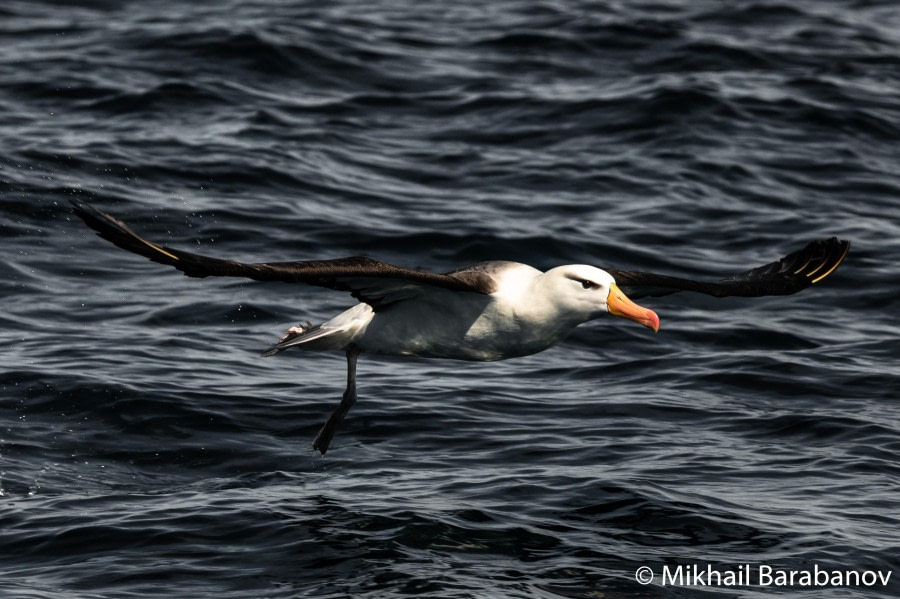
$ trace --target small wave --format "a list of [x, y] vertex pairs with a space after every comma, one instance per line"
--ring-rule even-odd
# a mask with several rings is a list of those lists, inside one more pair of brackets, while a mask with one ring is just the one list
[[191, 83], [184, 81], [171, 81], [162, 83], [144, 91], [127, 91], [87, 102], [83, 102], [82, 106], [87, 109], [108, 111], [113, 113], [128, 114], [151, 111], [165, 112], [187, 108], [193, 110], [206, 106], [226, 105], [230, 104], [229, 100], [206, 85]]

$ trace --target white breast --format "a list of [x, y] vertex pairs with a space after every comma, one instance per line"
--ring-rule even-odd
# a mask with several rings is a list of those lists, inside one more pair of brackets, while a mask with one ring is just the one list
[[509, 263], [491, 275], [496, 278], [498, 291], [490, 295], [459, 292], [436, 288], [415, 298], [399, 302], [377, 312], [362, 334], [355, 342], [364, 351], [383, 354], [488, 361], [530, 354], [546, 349], [567, 335], [573, 325], [556, 322], [541, 312], [543, 304], [529, 295], [534, 281], [542, 273], [530, 266]]

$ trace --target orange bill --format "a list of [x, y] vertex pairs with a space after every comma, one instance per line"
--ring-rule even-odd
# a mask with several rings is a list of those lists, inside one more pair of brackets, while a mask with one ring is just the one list
[[632, 320], [641, 324], [657, 332], [660, 324], [658, 316], [654, 311], [640, 306], [636, 304], [625, 295], [617, 285], [612, 283], [607, 301], [607, 307], [610, 314]]

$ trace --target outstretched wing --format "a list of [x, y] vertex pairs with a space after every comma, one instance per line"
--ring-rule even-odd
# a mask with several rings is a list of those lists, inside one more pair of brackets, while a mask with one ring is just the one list
[[604, 269], [611, 274], [627, 296], [633, 299], [649, 296], [658, 297], [681, 291], [691, 291], [719, 297], [733, 296], [750, 297], [793, 294], [818, 282], [833, 272], [845, 258], [851, 242], [834, 238], [812, 241], [803, 248], [776, 261], [718, 281], [702, 281], [644, 272], [613, 269]]
[[121, 248], [145, 257], [155, 262], [175, 267], [187, 276], [200, 278], [212, 276], [241, 277], [261, 281], [279, 281], [312, 285], [349, 292], [357, 299], [373, 306], [376, 310], [395, 301], [415, 295], [425, 286], [438, 287], [460, 292], [491, 293], [493, 281], [486, 276], [481, 278], [469, 276], [462, 278], [395, 266], [364, 257], [352, 257], [329, 260], [267, 263], [246, 263], [209, 257], [155, 244], [137, 235], [122, 221], [80, 200], [71, 200], [75, 213], [101, 237]]

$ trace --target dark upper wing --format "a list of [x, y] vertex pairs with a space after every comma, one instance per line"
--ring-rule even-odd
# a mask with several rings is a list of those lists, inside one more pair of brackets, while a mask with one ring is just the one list
[[834, 238], [813, 241], [800, 250], [792, 253], [779, 260], [721, 280], [712, 282], [694, 280], [650, 273], [612, 269], [606, 269], [631, 299], [649, 296], [661, 296], [682, 291], [692, 291], [719, 297], [733, 296], [754, 297], [769, 295], [789, 295], [806, 288], [826, 277], [840, 265], [849, 251], [850, 242]]
[[455, 291], [481, 293], [491, 293], [492, 281], [487, 278], [457, 277], [398, 267], [364, 257], [350, 257], [331, 260], [267, 263], [245, 263], [208, 257], [155, 244], [140, 237], [120, 220], [80, 200], [72, 200], [75, 213], [100, 236], [121, 248], [143, 256], [155, 262], [172, 266], [191, 277], [223, 276], [248, 278], [260, 281], [296, 282], [349, 292], [359, 300], [370, 304], [377, 309], [394, 301], [417, 294], [425, 286], [439, 287]]

